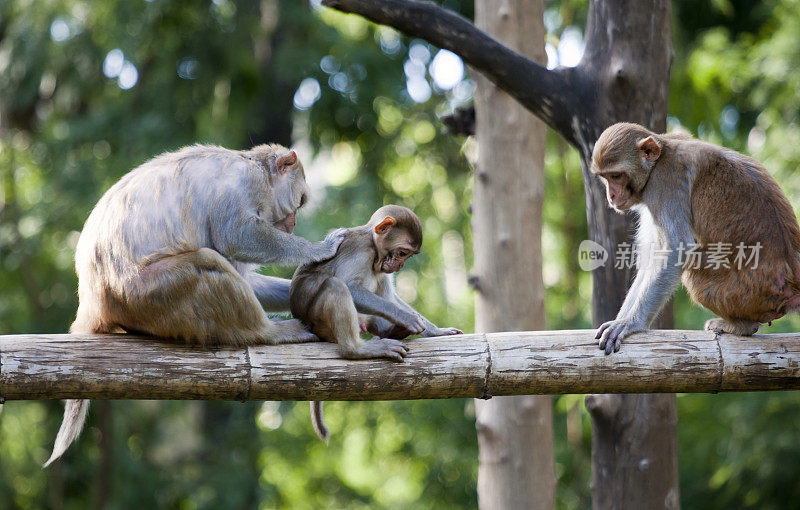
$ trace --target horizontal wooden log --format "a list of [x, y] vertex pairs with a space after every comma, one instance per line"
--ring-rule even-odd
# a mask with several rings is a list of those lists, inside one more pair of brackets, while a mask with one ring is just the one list
[[173, 344], [158, 339], [118, 335], [22, 335], [0, 336], [0, 396], [10, 399], [43, 399], [66, 398], [122, 399], [317, 400], [376, 400], [471, 397], [486, 398], [496, 395], [587, 393], [632, 393], [748, 391], [800, 389], [800, 334], [757, 335], [748, 338], [719, 335], [703, 331], [652, 331], [627, 337], [619, 352], [606, 357], [597, 347], [592, 330], [473, 334], [408, 341], [410, 351], [404, 363], [381, 360], [343, 360], [333, 344], [315, 343], [239, 348], [197, 348]]

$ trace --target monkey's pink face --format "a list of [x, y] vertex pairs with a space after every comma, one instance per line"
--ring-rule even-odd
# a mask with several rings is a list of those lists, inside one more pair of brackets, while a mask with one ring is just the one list
[[393, 273], [402, 269], [406, 260], [418, 252], [422, 241], [421, 233], [412, 236], [405, 225], [398, 225], [395, 217], [387, 216], [374, 226], [373, 238], [378, 255], [373, 263], [373, 272]]
[[290, 234], [292, 233], [296, 225], [296, 213], [291, 213], [284, 218], [274, 223], [274, 226], [280, 230]]
[[629, 181], [627, 173], [620, 171], [613, 171], [609, 172], [604, 172], [599, 174], [603, 181], [606, 187], [608, 203], [617, 211], [624, 211], [635, 205], [639, 202], [633, 195], [632, 191], [629, 185]]
[[380, 271], [384, 273], [393, 273], [403, 268], [405, 261], [411, 257], [416, 252], [408, 247], [400, 247], [388, 252], [380, 262]]

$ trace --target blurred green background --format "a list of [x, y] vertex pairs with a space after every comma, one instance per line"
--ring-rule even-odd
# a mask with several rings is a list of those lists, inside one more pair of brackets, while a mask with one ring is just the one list
[[[314, 195], [295, 232], [316, 241], [334, 227], [362, 224], [381, 203], [399, 203], [413, 208], [424, 222], [424, 249], [398, 276], [399, 293], [437, 324], [473, 330], [473, 295], [465, 283], [472, 264], [469, 216], [473, 139], [448, 135], [438, 117], [472, 101], [469, 71], [453, 55], [384, 27], [300, 1], [0, 0], [0, 334], [66, 332], [77, 306], [72, 255], [83, 222], [102, 192], [124, 173], [158, 153], [200, 141], [243, 149], [269, 140], [295, 146], [304, 161]], [[0, 415], [0, 508], [390, 508], [452, 508], [476, 506], [477, 448], [472, 400], [332, 403], [325, 408], [333, 437], [328, 447], [314, 437], [304, 403], [253, 402], [249, 403], [127, 401], [94, 402], [85, 433], [59, 464], [42, 471], [62, 415], [60, 402], [8, 402]], [[674, 54], [668, 124], [759, 158], [778, 179], [794, 205], [800, 206], [800, 0], [674, 0], [673, 7]], [[681, 501], [684, 509], [796, 508], [800, 495], [800, 392], [678, 396]], [[587, 235], [578, 155], [558, 136], [549, 133], [546, 161], [546, 195], [543, 243], [548, 328], [590, 328], [590, 277], [577, 268], [577, 246]], [[554, 398], [558, 508], [590, 508], [590, 426], [581, 395], [564, 395]], [[587, 0], [545, 1], [549, 65], [575, 65], [582, 52]], [[676, 298], [676, 328], [699, 329], [709, 313], [689, 303], [682, 290]], [[767, 332], [800, 330], [797, 317], [778, 320]], [[472, 17], [471, 1], [445, 0], [444, 6]], [[267, 273], [289, 276], [293, 268], [266, 268]]]

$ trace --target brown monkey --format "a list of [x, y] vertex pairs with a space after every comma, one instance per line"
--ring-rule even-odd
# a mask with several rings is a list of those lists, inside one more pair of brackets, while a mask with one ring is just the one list
[[[618, 350], [622, 339], [631, 333], [646, 329], [677, 286], [680, 276], [692, 299], [720, 316], [705, 323], [705, 330], [751, 336], [762, 323], [769, 322], [800, 306], [800, 228], [788, 200], [770, 174], [755, 160], [733, 151], [680, 134], [656, 134], [637, 124], [619, 123], [606, 129], [595, 144], [590, 170], [601, 177], [606, 186], [609, 204], [618, 211], [633, 209], [639, 213], [638, 244], [643, 255], [636, 277], [615, 320], [604, 323], [598, 330], [599, 347], [607, 353]], [[659, 261], [655, 261], [655, 249], [666, 255]], [[747, 265], [737, 258], [745, 254]]]
[[[260, 275], [254, 271], [259, 264], [297, 264], [332, 257], [343, 238], [343, 231], [332, 232], [323, 242], [313, 243], [291, 234], [296, 222], [296, 211], [305, 203], [308, 191], [303, 168], [294, 152], [278, 145], [260, 145], [248, 151], [235, 151], [213, 146], [196, 145], [156, 157], [128, 173], [105, 193], [90, 215], [81, 234], [76, 251], [76, 268], [79, 280], [79, 308], [70, 332], [83, 333], [139, 332], [192, 343], [235, 345], [313, 341], [318, 339], [297, 320], [270, 322], [264, 310], [288, 309], [289, 281]], [[67, 400], [64, 418], [52, 454], [45, 466], [60, 456], [80, 432], [88, 407], [88, 400]]]
[[[342, 356], [349, 359], [378, 358], [383, 357], [402, 362], [408, 348], [399, 340], [415, 333], [427, 337], [461, 334], [460, 330], [453, 328], [439, 328], [401, 300], [395, 291], [391, 274], [401, 269], [408, 258], [419, 252], [422, 241], [422, 229], [420, 221], [410, 209], [396, 205], [387, 205], [377, 210], [366, 225], [348, 229], [335, 257], [326, 261], [309, 263], [298, 268], [291, 282], [290, 301], [292, 314], [306, 324], [320, 339], [338, 344]], [[322, 403], [311, 402], [312, 422], [317, 433], [324, 441], [329, 434], [322, 418]], [[373, 333], [378, 336], [366, 341], [361, 338], [361, 331]]]

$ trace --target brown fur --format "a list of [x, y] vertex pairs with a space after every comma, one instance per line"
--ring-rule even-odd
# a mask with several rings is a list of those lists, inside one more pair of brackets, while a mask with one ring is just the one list
[[800, 230], [791, 205], [774, 179], [757, 161], [737, 153], [693, 140], [692, 145], [707, 163], [698, 167], [691, 195], [692, 227], [697, 243], [706, 248], [717, 242], [732, 243], [733, 251], [740, 242], [749, 247], [761, 243], [757, 269], [737, 270], [730, 256], [731, 269], [684, 269], [682, 280], [692, 298], [724, 319], [769, 322], [786, 314], [800, 293], [799, 277], [800, 273]]
[[[637, 124], [620, 123], [610, 127], [598, 139], [593, 156], [591, 171], [604, 179], [612, 206], [623, 210], [643, 202], [656, 218], [668, 217], [663, 207], [676, 207], [662, 204], [660, 197], [683, 192], [689, 208], [689, 228], [702, 256], [700, 268], [685, 267], [682, 272], [682, 280], [692, 299], [714, 312], [728, 322], [711, 321], [708, 328], [751, 335], [759, 324], [778, 318], [800, 305], [800, 228], [791, 205], [772, 176], [756, 160], [730, 150], [697, 140], [683, 134], [656, 134]], [[728, 259], [731, 268], [704, 269], [712, 243], [726, 243], [734, 253]], [[757, 268], [735, 268], [734, 259], [739, 242], [748, 247], [761, 243]], [[636, 144], [651, 136], [661, 149], [651, 168]], [[661, 231], [670, 231], [669, 225], [660, 225]]]
[[[407, 208], [390, 205], [381, 208], [373, 214], [368, 224], [348, 229], [335, 257], [329, 260], [307, 264], [297, 269], [292, 281], [290, 293], [291, 312], [322, 340], [338, 344], [343, 357], [352, 359], [371, 358], [387, 358], [402, 362], [408, 348], [398, 340], [412, 334], [431, 336], [461, 334], [460, 330], [453, 328], [439, 328], [419, 314], [397, 296], [388, 273], [401, 269], [406, 259], [418, 252], [422, 242], [422, 229], [418, 217]], [[311, 402], [311, 415], [313, 426], [320, 438], [327, 441], [329, 431], [324, 425], [321, 402]], [[379, 336], [367, 341], [361, 338], [362, 327]]]
[[[247, 151], [233, 151], [219, 147], [198, 145], [156, 157], [128, 173], [106, 192], [87, 219], [77, 247], [75, 260], [79, 283], [79, 309], [70, 331], [76, 333], [136, 332], [202, 345], [208, 343], [234, 345], [311, 341], [318, 339], [297, 320], [270, 322], [264, 309], [287, 309], [289, 282], [258, 275], [254, 270], [260, 263], [295, 264], [332, 257], [341, 241], [341, 233], [333, 233], [320, 244], [290, 235], [295, 223], [295, 212], [305, 202], [307, 190], [304, 171], [294, 152], [278, 145], [262, 145]], [[64, 418], [48, 464], [58, 458], [81, 431], [89, 401], [67, 400]]]
[[[391, 251], [404, 247], [413, 255], [418, 251], [422, 241], [421, 225], [414, 212], [399, 206], [384, 206], [375, 213], [368, 224], [348, 229], [335, 257], [330, 260], [308, 264], [298, 268], [292, 280], [290, 303], [292, 314], [306, 324], [313, 333], [323, 340], [339, 344], [343, 356], [348, 358], [371, 357], [389, 357], [401, 361], [404, 354], [395, 349], [383, 351], [367, 349], [360, 330], [359, 317], [348, 288], [347, 283], [357, 282], [371, 293], [395, 297], [391, 282], [381, 270], [382, 262], [388, 258]], [[393, 217], [396, 223], [384, 235], [375, 235], [374, 227], [386, 217]]]
[[226, 258], [208, 247], [196, 250], [153, 258], [134, 276], [128, 279], [122, 295], [109, 288], [103, 289], [102, 296], [95, 305], [103, 308], [97, 313], [92, 313], [90, 307], [84, 306], [70, 329], [75, 332], [88, 328], [90, 333], [109, 333], [120, 329], [198, 344], [215, 344], [242, 345], [268, 342], [279, 343], [314, 339], [295, 321], [294, 328], [284, 331], [273, 324], [265, 314], [252, 289]]

